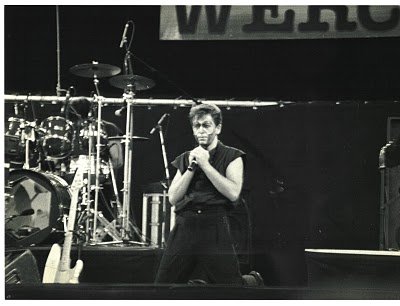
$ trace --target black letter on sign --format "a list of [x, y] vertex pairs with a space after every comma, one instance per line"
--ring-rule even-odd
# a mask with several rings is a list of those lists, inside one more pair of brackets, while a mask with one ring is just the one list
[[320, 22], [321, 10], [331, 10], [335, 13], [336, 19], [335, 25], [336, 27], [336, 31], [354, 31], [357, 26], [356, 22], [350, 22], [347, 20], [348, 16], [348, 7], [344, 6], [309, 6], [308, 11], [308, 21], [305, 23], [299, 23], [298, 28], [299, 31], [303, 32], [321, 31], [325, 32], [329, 30], [329, 23], [325, 22]]
[[230, 13], [231, 6], [223, 5], [225, 6], [221, 6], [221, 10], [219, 16], [218, 21], [217, 23], [216, 11], [216, 7], [214, 6], [206, 6], [206, 11], [209, 34], [210, 33], [224, 34], [226, 30], [227, 21]]
[[280, 24], [266, 24], [264, 19], [265, 15], [265, 10], [270, 10], [272, 18], [278, 18], [278, 6], [253, 6], [253, 19], [251, 24], [247, 24], [242, 27], [243, 32], [264, 32], [268, 31], [285, 32], [292, 32], [293, 30], [294, 10], [286, 10], [284, 18], [284, 22]]
[[[390, 19], [382, 22], [377, 22], [372, 19], [370, 15], [370, 13], [369, 6], [359, 6], [358, 9], [358, 17], [360, 22], [367, 30], [376, 31], [381, 31], [390, 30], [396, 27], [399, 22], [400, 13], [400, 9], [398, 7], [396, 8], [392, 8], [391, 13]], [[384, 6], [381, 6], [380, 9], [384, 8]]]
[[190, 10], [189, 21], [187, 17], [186, 6], [176, 6], [176, 12], [178, 20], [178, 26], [180, 35], [181, 34], [194, 34], [196, 31], [199, 18], [201, 10], [201, 6], [197, 5], [195, 6], [191, 6], [191, 12]]

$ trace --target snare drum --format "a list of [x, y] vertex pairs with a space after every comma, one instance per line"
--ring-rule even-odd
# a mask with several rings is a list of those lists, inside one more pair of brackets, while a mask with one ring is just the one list
[[33, 209], [33, 214], [25, 216], [18, 216], [13, 218], [5, 224], [6, 234], [6, 244], [14, 246], [28, 246], [39, 243], [46, 239], [51, 233], [53, 228], [62, 229], [62, 225], [61, 220], [63, 216], [68, 214], [71, 196], [68, 188], [68, 184], [61, 178], [50, 173], [42, 173], [29, 170], [19, 169], [10, 172], [9, 177], [10, 187], [10, 197], [5, 206], [5, 214], [6, 218], [14, 215], [18, 215], [29, 209]]
[[62, 117], [58, 116], [51, 116], [44, 120], [41, 125], [41, 129], [45, 132], [45, 136], [43, 137], [42, 146], [45, 155], [54, 159], [62, 159], [67, 157], [71, 154], [73, 147], [72, 143], [73, 137], [73, 127], [72, 122]]

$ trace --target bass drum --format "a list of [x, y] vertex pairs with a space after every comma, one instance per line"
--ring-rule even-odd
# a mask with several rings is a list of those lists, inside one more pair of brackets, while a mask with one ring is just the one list
[[[50, 173], [41, 173], [23, 169], [17, 169], [9, 173], [10, 196], [5, 204], [5, 216], [7, 221], [5, 222], [6, 238], [6, 246], [11, 246], [26, 247], [32, 245], [36, 245], [44, 241], [51, 233], [53, 229], [60, 230], [64, 230], [61, 220], [63, 216], [68, 214], [68, 209], [70, 204], [71, 198], [67, 183], [62, 178]], [[33, 210], [33, 214], [23, 216], [24, 213], [30, 210]], [[12, 215], [17, 217], [9, 219]], [[22, 216], [15, 216], [21, 214]]]

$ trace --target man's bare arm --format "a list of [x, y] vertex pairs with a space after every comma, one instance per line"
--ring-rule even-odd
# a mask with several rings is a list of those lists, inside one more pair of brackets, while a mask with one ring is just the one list
[[242, 188], [243, 182], [243, 159], [240, 157], [238, 157], [229, 164], [226, 171], [226, 177], [220, 174], [211, 164], [207, 163], [202, 166], [203, 171], [218, 191], [232, 202], [238, 199]]
[[179, 169], [178, 169], [176, 174], [171, 184], [168, 192], [169, 198], [171, 205], [175, 206], [177, 202], [183, 198], [186, 193], [186, 192], [193, 177], [194, 173], [195, 172], [189, 171], [185, 171], [183, 175], [181, 173]]

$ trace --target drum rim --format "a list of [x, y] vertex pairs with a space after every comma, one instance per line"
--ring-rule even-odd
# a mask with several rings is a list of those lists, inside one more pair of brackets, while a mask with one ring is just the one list
[[43, 137], [43, 144], [45, 144], [45, 141], [51, 139], [55, 138], [58, 139], [65, 140], [67, 142], [71, 143], [72, 141], [65, 136], [56, 135], [56, 134], [54, 135], [48, 135]]
[[8, 120], [8, 122], [22, 122], [27, 121], [23, 118], [15, 117], [9, 117]]
[[41, 122], [41, 127], [44, 128], [43, 125], [46, 122], [53, 120], [58, 120], [62, 119], [61, 120], [66, 122], [69, 126], [69, 128], [73, 129], [73, 123], [72, 121], [61, 116], [50, 116], [48, 117]]

